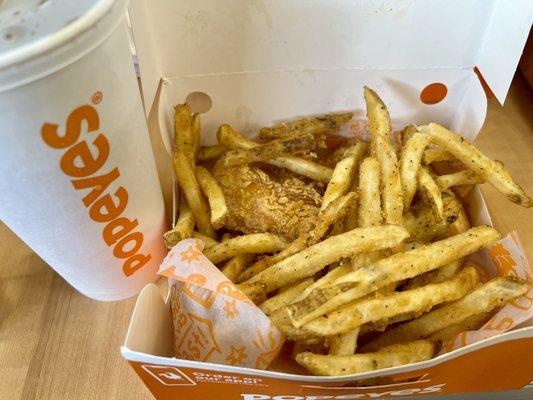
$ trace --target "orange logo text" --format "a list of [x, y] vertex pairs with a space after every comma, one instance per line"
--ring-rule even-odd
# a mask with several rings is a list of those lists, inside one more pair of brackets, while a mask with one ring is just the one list
[[[90, 220], [103, 225], [102, 238], [105, 244], [112, 248], [113, 254], [116, 258], [123, 260], [123, 274], [129, 277], [149, 262], [152, 254], [144, 254], [140, 252], [144, 238], [143, 234], [137, 230], [138, 220], [129, 218], [123, 215], [128, 203], [129, 193], [123, 186], [119, 186], [113, 193], [108, 189], [113, 182], [119, 182], [120, 172], [117, 167], [110, 166], [103, 172], [110, 153], [110, 143], [103, 133], [95, 133], [95, 138], [87, 138], [87, 134], [99, 131], [100, 127], [99, 113], [92, 105], [85, 104], [75, 109], [67, 116], [64, 133], [60, 133], [58, 124], [50, 123], [44, 123], [41, 128], [41, 137], [47, 145], [54, 149], [63, 151], [59, 164], [61, 171], [70, 178], [74, 190], [89, 190], [81, 201], [87, 209]], [[98, 97], [101, 101], [101, 92]]]

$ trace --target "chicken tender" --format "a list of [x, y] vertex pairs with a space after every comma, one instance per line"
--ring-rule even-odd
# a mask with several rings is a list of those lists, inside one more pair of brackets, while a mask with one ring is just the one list
[[275, 174], [270, 175], [254, 164], [227, 167], [217, 164], [214, 169], [213, 174], [223, 190], [229, 213], [226, 228], [237, 230], [247, 233], [267, 232], [282, 235], [289, 239], [295, 239], [301, 233], [309, 231], [313, 226], [320, 208], [321, 196], [317, 190], [312, 186], [295, 177], [286, 179], [277, 180]]

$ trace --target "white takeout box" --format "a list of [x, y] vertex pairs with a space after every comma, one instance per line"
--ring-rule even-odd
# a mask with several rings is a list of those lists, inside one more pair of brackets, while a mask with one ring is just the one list
[[[530, 28], [533, 14], [533, 1], [468, 0], [438, 1], [384, 0], [378, 1], [322, 0], [263, 1], [241, 0], [224, 1], [192, 0], [151, 2], [139, 0], [131, 4], [130, 13], [142, 80], [146, 109], [150, 110], [162, 81], [157, 112], [163, 140], [170, 153], [171, 147], [173, 105], [184, 101], [192, 93], [205, 93], [213, 103], [211, 109], [202, 116], [203, 144], [215, 144], [217, 126], [227, 122], [244, 134], [253, 135], [258, 127], [301, 116], [329, 112], [354, 111], [355, 119], [364, 121], [363, 84], [377, 91], [389, 107], [394, 130], [408, 123], [440, 122], [473, 141], [484, 122], [487, 102], [480, 80], [474, 71], [476, 66], [499, 102], [504, 101]], [[425, 362], [347, 377], [312, 377], [173, 359], [172, 314], [154, 285], [148, 285], [139, 297], [122, 353], [157, 399], [185, 398], [266, 399], [345, 399], [406, 396], [521, 388], [533, 378], [532, 364], [533, 328], [525, 327], [463, 348]], [[481, 193], [475, 189], [467, 198], [467, 207], [473, 225], [491, 222]], [[447, 96], [437, 104], [429, 105], [421, 102], [420, 93], [430, 83], [443, 83], [447, 89]], [[377, 376], [390, 378], [390, 385], [360, 387], [361, 381]], [[490, 360], [490, 367], [479, 365]]]

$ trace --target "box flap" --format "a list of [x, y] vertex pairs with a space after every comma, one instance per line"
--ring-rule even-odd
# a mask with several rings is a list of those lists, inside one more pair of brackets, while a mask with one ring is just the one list
[[[401, 0], [362, 1], [344, 0], [293, 0], [289, 2], [269, 2], [245, 0], [218, 2], [207, 0], [157, 1], [135, 0], [131, 10], [134, 34], [143, 77], [150, 82], [155, 81], [154, 71], [143, 71], [143, 64], [158, 62], [159, 77], [166, 78], [240, 72], [369, 69], [473, 68], [481, 62], [488, 84], [494, 87], [500, 99], [506, 91], [527, 35], [527, 21], [531, 22], [532, 11], [531, 2], [527, 0], [500, 1], [496, 0], [429, 0], [423, 1]], [[505, 48], [505, 57], [500, 56]]]
[[132, 316], [124, 345], [125, 347], [134, 351], [142, 352], [158, 356], [172, 357], [174, 353], [174, 335], [172, 317], [168, 305], [166, 305], [161, 295], [158, 287], [154, 284], [148, 284], [143, 289], [139, 295]]
[[490, 20], [479, 56], [477, 66], [498, 100], [503, 104], [526, 42], [532, 24], [533, 14], [533, 0], [499, 0], [493, 8], [493, 14]]

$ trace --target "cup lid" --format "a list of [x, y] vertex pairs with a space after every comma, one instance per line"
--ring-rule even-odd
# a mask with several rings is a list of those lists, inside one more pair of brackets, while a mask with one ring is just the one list
[[115, 0], [0, 0], [0, 68], [16, 64], [49, 51], [73, 39], [89, 28], [109, 11]]

